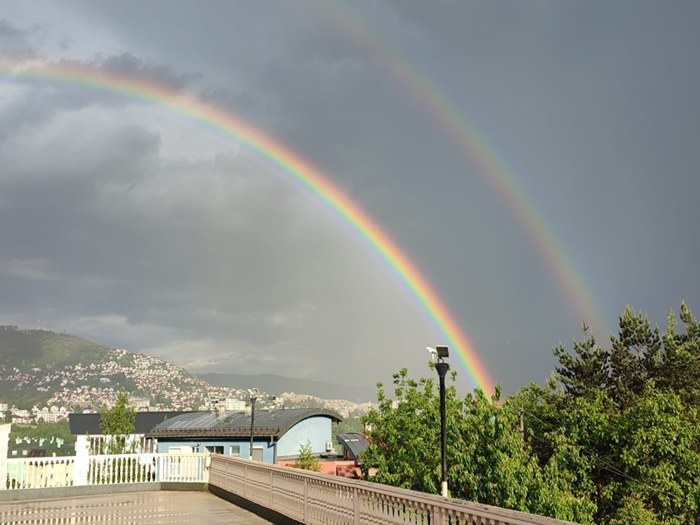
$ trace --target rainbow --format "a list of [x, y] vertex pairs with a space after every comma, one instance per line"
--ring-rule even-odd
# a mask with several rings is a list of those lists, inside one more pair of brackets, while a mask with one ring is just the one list
[[550, 269], [560, 289], [576, 313], [592, 325], [594, 332], [604, 335], [611, 331], [602, 307], [594, 300], [591, 286], [586, 283], [583, 274], [568, 254], [563, 243], [517, 177], [515, 173], [469, 120], [463, 117], [459, 109], [439, 90], [438, 86], [409, 61], [405, 59], [358, 15], [338, 0], [313, 3], [326, 22], [332, 25], [377, 62], [433, 119], [441, 129], [478, 169], [477, 171], [501, 198], [534, 243], [543, 260]]
[[0, 77], [43, 80], [80, 85], [117, 94], [166, 107], [202, 125], [232, 138], [256, 154], [272, 167], [291, 177], [333, 210], [363, 238], [381, 257], [405, 285], [434, 324], [447, 339], [446, 343], [457, 353], [474, 385], [490, 395], [494, 390], [494, 385], [471, 344], [457, 322], [425, 278], [402, 250], [360, 206], [345, 195], [321, 172], [289, 148], [230, 113], [201, 102], [190, 96], [167, 87], [135, 78], [115, 74], [73, 62], [30, 62], [0, 59]]

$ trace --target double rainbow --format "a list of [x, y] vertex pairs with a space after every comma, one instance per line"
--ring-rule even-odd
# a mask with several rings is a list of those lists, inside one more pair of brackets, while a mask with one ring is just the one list
[[494, 387], [474, 348], [456, 321], [425, 278], [402, 250], [363, 209], [344, 194], [325, 175], [288, 147], [230, 113], [167, 87], [140, 79], [116, 74], [71, 62], [54, 63], [7, 60], [0, 59], [0, 78], [32, 79], [80, 85], [137, 99], [168, 108], [192, 120], [232, 138], [255, 153], [267, 163], [295, 180], [328, 206], [353, 228], [387, 263], [412, 294], [435, 325], [443, 334], [452, 350], [456, 351], [474, 385], [490, 394]]
[[313, 2], [325, 23], [336, 29], [377, 63], [396, 84], [400, 87], [434, 120], [441, 132], [451, 140], [463, 153], [469, 162], [478, 167], [476, 171], [503, 201], [533, 242], [570, 306], [581, 319], [585, 319], [599, 335], [604, 335], [611, 327], [603, 308], [595, 299], [592, 286], [585, 281], [583, 273], [569, 254], [562, 239], [551, 225], [552, 221], [546, 218], [516, 174], [474, 124], [440, 89], [438, 85], [413, 62], [402, 54], [379, 32], [373, 29], [362, 17], [356, 3], [340, 0], [325, 0]]

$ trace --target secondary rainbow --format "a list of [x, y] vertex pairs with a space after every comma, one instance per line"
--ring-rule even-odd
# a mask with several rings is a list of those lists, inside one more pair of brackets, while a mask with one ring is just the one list
[[478, 130], [442, 92], [436, 84], [396, 50], [344, 2], [340, 0], [314, 2], [324, 20], [336, 28], [383, 67], [388, 74], [435, 120], [439, 127], [461, 150], [476, 167], [477, 171], [502, 199], [535, 244], [542, 258], [552, 272], [559, 287], [576, 313], [588, 322], [596, 333], [604, 336], [610, 327], [602, 308], [595, 300], [592, 294], [593, 287], [586, 283], [583, 274], [566, 251], [563, 243], [521, 183], [502, 157]]
[[45, 80], [88, 86], [92, 88], [117, 93], [166, 107], [231, 137], [286, 174], [292, 177], [329, 206], [366, 240], [369, 244], [388, 264], [417, 300], [435, 325], [445, 336], [450, 347], [456, 350], [472, 382], [490, 395], [494, 388], [492, 381], [477, 356], [474, 348], [454, 318], [425, 278], [402, 250], [360, 206], [345, 195], [320, 171], [287, 147], [230, 113], [199, 101], [188, 95], [163, 86], [136, 78], [118, 75], [74, 62], [49, 63], [45, 62], [28, 62], [0, 59], [0, 77]]

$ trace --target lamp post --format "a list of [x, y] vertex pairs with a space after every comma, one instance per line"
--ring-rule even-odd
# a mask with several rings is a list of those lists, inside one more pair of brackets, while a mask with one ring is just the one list
[[253, 438], [254, 424], [255, 404], [256, 400], [259, 395], [259, 391], [257, 387], [252, 389], [248, 389], [249, 394], [251, 403], [251, 419], [250, 436], [249, 459], [252, 460], [253, 458]]
[[449, 369], [449, 364], [444, 362], [444, 358], [449, 357], [449, 350], [447, 346], [438, 344], [435, 348], [427, 347], [428, 352], [430, 353], [435, 363], [435, 367], [438, 373], [439, 377], [440, 407], [441, 429], [441, 453], [442, 483], [441, 492], [443, 497], [448, 497], [447, 471], [446, 456], [446, 428], [445, 405], [445, 378], [446, 374]]

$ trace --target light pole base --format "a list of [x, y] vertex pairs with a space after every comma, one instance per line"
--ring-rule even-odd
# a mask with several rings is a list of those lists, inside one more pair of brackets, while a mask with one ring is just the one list
[[443, 481], [442, 484], [442, 497], [448, 498], [448, 488], [447, 481]]

